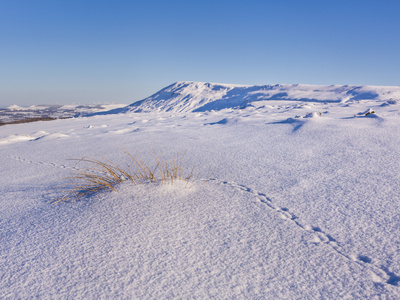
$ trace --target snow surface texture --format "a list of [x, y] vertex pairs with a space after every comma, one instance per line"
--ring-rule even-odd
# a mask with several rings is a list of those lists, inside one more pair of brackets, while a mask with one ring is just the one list
[[[1, 194], [0, 219], [0, 299], [51, 298], [120, 298], [153, 299], [189, 298], [246, 299], [400, 299], [400, 186], [400, 108], [393, 87], [391, 97], [384, 93], [388, 88], [360, 87], [380, 96], [364, 99], [342, 99], [339, 93], [330, 92], [330, 101], [281, 99], [256, 101], [246, 106], [229, 106], [208, 112], [199, 110], [195, 100], [190, 112], [174, 112], [175, 106], [146, 113], [113, 114], [0, 127], [0, 190]], [[152, 148], [159, 150], [168, 158], [187, 150], [183, 168], [190, 171], [193, 166], [199, 179], [190, 190], [177, 182], [173, 185], [144, 184], [135, 186], [125, 182], [116, 187], [118, 191], [91, 195], [79, 201], [51, 205], [49, 201], [61, 194], [57, 187], [72, 170], [79, 170], [83, 165], [67, 159], [87, 157], [105, 157], [118, 164], [123, 164], [126, 158], [120, 148], [125, 147], [132, 153], [138, 152], [148, 163], [153, 160]], [[304, 93], [313, 94], [314, 86], [302, 86]], [[208, 183], [202, 184], [213, 169], [212, 175]]]

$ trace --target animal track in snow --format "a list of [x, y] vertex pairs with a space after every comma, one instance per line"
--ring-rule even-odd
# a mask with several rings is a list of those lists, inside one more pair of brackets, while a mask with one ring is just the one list
[[273, 201], [263, 193], [255, 191], [248, 187], [232, 182], [222, 181], [212, 177], [209, 181], [213, 181], [220, 184], [232, 187], [242, 192], [246, 192], [254, 195], [257, 200], [272, 209], [279, 214], [281, 218], [291, 222], [302, 230], [314, 233], [313, 243], [318, 244], [324, 244], [328, 246], [337, 253], [346, 259], [359, 265], [371, 271], [373, 281], [379, 283], [384, 283], [396, 286], [400, 286], [400, 277], [386, 268], [386, 267], [375, 264], [372, 258], [364, 255], [360, 255], [356, 256], [352, 254], [347, 254], [340, 246], [337, 240], [331, 235], [323, 231], [320, 227], [302, 223], [300, 219], [286, 207], [280, 207], [273, 203]]
[[[277, 206], [266, 194], [255, 191], [248, 187], [233, 182], [223, 181], [214, 178], [210, 178], [209, 181], [213, 181], [222, 185], [230, 186], [241, 192], [253, 194], [257, 200], [276, 212], [283, 219], [291, 222], [301, 230], [314, 233], [313, 243], [317, 244], [324, 244], [328, 246], [337, 253], [348, 260], [368, 269], [372, 272], [372, 280], [378, 283], [384, 283], [396, 286], [400, 286], [400, 276], [392, 272], [384, 266], [379, 266], [375, 264], [372, 258], [364, 255], [360, 255], [356, 256], [352, 254], [348, 254], [341, 248], [336, 239], [329, 234], [323, 231], [320, 227], [302, 223], [299, 217], [298, 217], [287, 208]], [[21, 162], [40, 165], [49, 165], [55, 167], [72, 169], [73, 170], [79, 170], [78, 168], [61, 165], [54, 163], [50, 163], [37, 161], [33, 161], [14, 155], [9, 155], [7, 156]]]
[[34, 161], [23, 158], [18, 156], [13, 155], [9, 155], [7, 156], [21, 162], [26, 163], [41, 165], [49, 165], [54, 167], [65, 168], [73, 170], [77, 170], [79, 169], [75, 167], [71, 167], [64, 165], [60, 165], [55, 163], [49, 162], [51, 163], [46, 162]]

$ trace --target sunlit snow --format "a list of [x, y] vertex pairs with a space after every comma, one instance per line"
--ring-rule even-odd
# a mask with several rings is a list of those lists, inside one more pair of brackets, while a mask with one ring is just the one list
[[[4, 126], [0, 126], [1, 192], [0, 219], [0, 299], [52, 298], [201, 299], [400, 299], [400, 87], [283, 85], [265, 86], [246, 86], [185, 82], [178, 82], [144, 100], [122, 108], [92, 116]], [[154, 160], [153, 149], [162, 152], [166, 160], [186, 151], [183, 168], [190, 172], [193, 167], [196, 180], [191, 188], [178, 182], [171, 186], [158, 183], [132, 184], [127, 181], [117, 186], [115, 191], [91, 194], [75, 202], [48, 203], [62, 194], [63, 179], [82, 166], [75, 159], [86, 157], [105, 158], [117, 164], [125, 164], [124, 148], [151, 164]]]

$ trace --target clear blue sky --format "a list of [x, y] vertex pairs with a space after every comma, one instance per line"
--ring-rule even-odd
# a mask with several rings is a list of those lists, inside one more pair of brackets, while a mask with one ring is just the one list
[[400, 85], [400, 0], [379, 0], [373, 1], [343, 0], [330, 1], [324, 0], [228, 1], [222, 0], [206, 1], [150, 0], [144, 1], [104, 0], [0, 0], [0, 106], [54, 103], [102, 103], [106, 102], [131, 103], [141, 99], [176, 81], [199, 81], [244, 84], [273, 84], [278, 83], [384, 85]]

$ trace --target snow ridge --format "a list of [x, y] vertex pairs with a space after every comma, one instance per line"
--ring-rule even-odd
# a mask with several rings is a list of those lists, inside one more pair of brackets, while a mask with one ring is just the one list
[[400, 99], [400, 87], [367, 86], [337, 85], [324, 86], [320, 85], [288, 84], [264, 85], [240, 85], [182, 81], [170, 85], [149, 97], [129, 105], [126, 107], [99, 114], [107, 114], [133, 112], [171, 112], [175, 113], [184, 112], [194, 112], [217, 111], [229, 108], [242, 108], [247, 106], [256, 101], [274, 100], [295, 101], [329, 103], [344, 103], [362, 100], [372, 100], [391, 101]]

